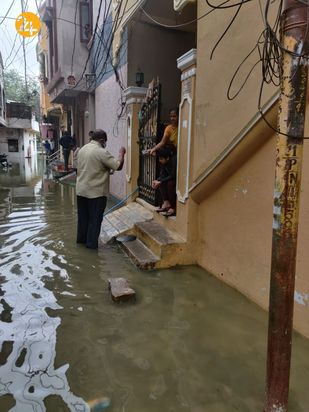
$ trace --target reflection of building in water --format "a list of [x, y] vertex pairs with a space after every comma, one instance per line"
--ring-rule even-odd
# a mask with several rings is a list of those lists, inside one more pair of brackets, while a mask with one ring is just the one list
[[[2, 342], [0, 356], [0, 396], [11, 395], [15, 400], [15, 405], [9, 412], [42, 412], [46, 411], [44, 400], [49, 397], [49, 403], [53, 402], [51, 397], [56, 397], [55, 403], [59, 399], [73, 412], [90, 412], [89, 406], [84, 400], [74, 395], [70, 390], [66, 374], [69, 365], [64, 365], [55, 370], [57, 329], [60, 324], [60, 318], [48, 316], [47, 310], [61, 310], [53, 293], [45, 287], [42, 277], [53, 276], [55, 272], [60, 272], [63, 279], [67, 279], [67, 273], [55, 264], [56, 252], [46, 249], [43, 244], [38, 243], [34, 248], [28, 241], [29, 236], [39, 238], [41, 230], [46, 224], [42, 218], [39, 210], [25, 212], [23, 207], [20, 211], [16, 206], [9, 216], [6, 223], [10, 223], [9, 227], [4, 229], [1, 234], [4, 241], [1, 250], [1, 265], [0, 292], [1, 296], [0, 311], [0, 338]], [[31, 189], [34, 197], [37, 184], [32, 187], [23, 186], [11, 189], [14, 203], [18, 203], [18, 195], [28, 195], [21, 191]], [[31, 266], [21, 266], [18, 262], [17, 255], [28, 255], [31, 254]], [[10, 227], [18, 222], [17, 229], [12, 233]], [[51, 412], [58, 410], [51, 407]], [[29, 201], [29, 208], [33, 204]]]
[[42, 176], [43, 172], [42, 168], [43, 166], [42, 162], [38, 162], [37, 156], [27, 159], [19, 158], [16, 162], [12, 163], [12, 167], [6, 172], [0, 173], [0, 184], [5, 187], [28, 184], [28, 185], [33, 186], [42, 178], [38, 176], [40, 175]]
[[[60, 318], [52, 318], [47, 315], [45, 308], [59, 309], [53, 294], [45, 288], [43, 283], [34, 276], [19, 273], [16, 277], [10, 273], [10, 279], [1, 287], [6, 296], [0, 305], [3, 316], [10, 306], [11, 322], [7, 323], [3, 322], [0, 328], [0, 335], [3, 343], [2, 348], [9, 345], [9, 354], [4, 365], [0, 366], [0, 396], [10, 394], [14, 396], [17, 405], [10, 412], [24, 412], [45, 411], [44, 399], [52, 394], [61, 397], [70, 410], [76, 412], [89, 411], [89, 408], [85, 402], [71, 393], [65, 373], [70, 365], [64, 365], [56, 370], [54, 366], [56, 351], [56, 330], [60, 323]], [[20, 277], [23, 276], [22, 284]]]
[[37, 155], [37, 139], [39, 135], [39, 125], [32, 113], [31, 107], [22, 103], [12, 102], [8, 102], [6, 106], [7, 111], [6, 114], [6, 120], [5, 127], [1, 127], [0, 132], [0, 152], [7, 154], [9, 162], [17, 162], [21, 159], [25, 158], [29, 158]]
[[54, 180], [50, 179], [44, 179], [43, 182], [43, 190], [44, 194], [46, 194], [50, 193], [55, 192], [57, 183]]
[[26, 159], [25, 160], [23, 164], [24, 168], [24, 172], [25, 178], [26, 183], [31, 182], [32, 179], [37, 176], [38, 166], [38, 161], [37, 156], [34, 157]]
[[66, 204], [71, 203], [73, 207], [75, 204], [75, 199], [76, 195], [75, 188], [76, 187], [64, 184], [61, 184], [60, 186], [61, 204], [62, 202], [64, 209]]

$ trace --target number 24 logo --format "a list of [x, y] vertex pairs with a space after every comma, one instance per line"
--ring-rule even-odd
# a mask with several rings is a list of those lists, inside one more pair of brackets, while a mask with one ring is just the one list
[[26, 12], [21, 14], [16, 18], [15, 25], [17, 31], [21, 36], [28, 37], [33, 37], [39, 33], [41, 27], [41, 23], [39, 17], [35, 14], [30, 12]]

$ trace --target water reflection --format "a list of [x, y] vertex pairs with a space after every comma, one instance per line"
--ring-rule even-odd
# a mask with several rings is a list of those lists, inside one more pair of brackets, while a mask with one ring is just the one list
[[[107, 410], [111, 412], [231, 412], [254, 412], [263, 410], [267, 324], [267, 314], [236, 292], [195, 266], [155, 272], [138, 271], [116, 246], [108, 246], [96, 252], [75, 244], [76, 216], [74, 188], [57, 184], [51, 180], [50, 174], [38, 164], [37, 173], [28, 178], [16, 176], [12, 170], [12, 182], [5, 175], [5, 189], [0, 191], [0, 320], [0, 412], [47, 412], [89, 411], [87, 403], [99, 398], [111, 400]], [[294, 339], [289, 412], [308, 412], [309, 396], [307, 385], [309, 378], [309, 342], [297, 335]], [[111, 301], [107, 286], [107, 279], [114, 276], [125, 276], [138, 294], [135, 305], [116, 305]]]
[[[0, 175], [0, 184], [10, 189], [2, 191], [2, 203], [11, 208], [2, 208], [6, 212], [0, 217], [1, 253], [0, 306], [1, 317], [0, 334], [1, 343], [0, 364], [0, 395], [13, 395], [16, 405], [7, 410], [18, 412], [46, 411], [45, 399], [54, 396], [60, 397], [70, 411], [85, 412], [90, 410], [84, 400], [71, 393], [66, 375], [69, 365], [65, 364], [57, 368], [55, 366], [57, 329], [61, 322], [60, 317], [52, 315], [62, 307], [57, 304], [54, 293], [46, 288], [46, 278], [52, 278], [57, 273], [69, 284], [68, 275], [65, 269], [57, 264], [56, 253], [49, 249], [52, 242], [41, 233], [50, 223], [41, 194], [49, 195], [55, 188], [55, 184], [46, 174], [43, 180], [44, 169], [31, 159], [26, 159], [25, 165], [15, 164], [8, 173]], [[1, 409], [8, 408], [10, 397], [4, 404]], [[67, 193], [64, 189], [61, 194], [65, 197]], [[52, 406], [50, 410], [56, 411]]]
[[0, 169], [0, 186], [5, 187], [12, 187], [20, 185], [26, 185], [30, 183], [30, 185], [37, 181], [43, 176], [44, 164], [42, 160], [35, 157], [27, 159], [20, 159], [19, 162], [12, 163], [12, 167], [6, 171]]

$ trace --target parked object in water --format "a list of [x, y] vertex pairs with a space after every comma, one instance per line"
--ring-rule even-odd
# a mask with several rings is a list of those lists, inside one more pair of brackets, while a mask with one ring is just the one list
[[134, 235], [125, 235], [121, 236], [118, 236], [116, 239], [116, 241], [121, 243], [126, 242], [128, 242], [136, 240], [136, 236]]
[[108, 278], [109, 285], [109, 289], [110, 289], [113, 301], [118, 302], [122, 302], [126, 301], [135, 300], [136, 296], [136, 294], [134, 290], [129, 286], [128, 281], [124, 278], [110, 278], [109, 280]]
[[109, 398], [103, 397], [105, 398], [96, 399], [88, 402], [91, 412], [100, 412], [106, 410], [111, 404], [111, 402]]
[[7, 169], [12, 166], [11, 165], [8, 161], [7, 159], [7, 155], [5, 154], [0, 154], [0, 165], [2, 169]]

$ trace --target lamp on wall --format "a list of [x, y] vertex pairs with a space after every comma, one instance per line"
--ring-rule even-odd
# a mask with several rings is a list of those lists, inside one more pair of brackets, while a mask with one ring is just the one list
[[142, 72], [140, 68], [138, 68], [136, 74], [135, 73], [136, 80], [136, 84], [139, 88], [140, 87], [144, 84], [144, 73]]

